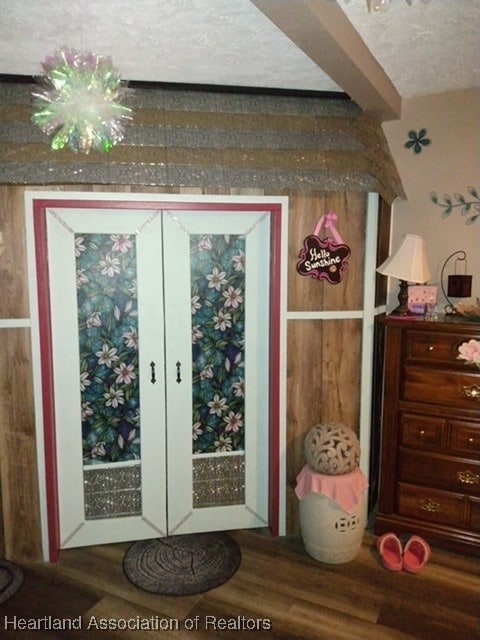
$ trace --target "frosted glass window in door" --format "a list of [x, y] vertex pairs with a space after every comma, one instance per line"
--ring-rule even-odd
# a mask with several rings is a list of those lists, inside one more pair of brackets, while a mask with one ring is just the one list
[[112, 463], [140, 460], [140, 409], [138, 359], [138, 328], [136, 251], [135, 236], [126, 234], [76, 234], [75, 241], [78, 329], [80, 370], [79, 375], [81, 406], [85, 504], [85, 518], [90, 519], [141, 514], [141, 487], [140, 466], [112, 468]]

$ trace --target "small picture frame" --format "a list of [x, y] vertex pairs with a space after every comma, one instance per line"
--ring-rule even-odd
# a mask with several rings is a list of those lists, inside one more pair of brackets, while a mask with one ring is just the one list
[[408, 308], [413, 314], [420, 315], [425, 315], [427, 310], [434, 308], [437, 302], [437, 286], [431, 285], [410, 285], [408, 288]]

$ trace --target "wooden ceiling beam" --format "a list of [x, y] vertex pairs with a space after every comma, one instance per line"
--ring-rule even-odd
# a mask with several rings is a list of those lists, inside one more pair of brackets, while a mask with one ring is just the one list
[[365, 111], [381, 121], [399, 119], [401, 114], [401, 98], [394, 86], [382, 68], [373, 56], [336, 1], [332, 0], [250, 0], [254, 5], [283, 32]]

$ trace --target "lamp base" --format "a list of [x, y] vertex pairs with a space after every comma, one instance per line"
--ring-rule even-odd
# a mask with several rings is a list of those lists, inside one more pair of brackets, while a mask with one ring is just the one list
[[408, 308], [406, 310], [404, 307], [398, 306], [393, 310], [391, 311], [389, 315], [406, 318], [421, 317], [416, 314], [412, 313]]
[[408, 282], [404, 280], [400, 280], [398, 299], [399, 304], [390, 314], [394, 316], [407, 317], [415, 316], [408, 307]]

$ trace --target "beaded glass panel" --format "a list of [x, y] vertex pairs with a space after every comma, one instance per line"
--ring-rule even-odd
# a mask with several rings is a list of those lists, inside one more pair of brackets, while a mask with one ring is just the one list
[[106, 468], [90, 468], [84, 470], [84, 486], [85, 516], [86, 520], [90, 520], [131, 516], [138, 516], [142, 514], [141, 488], [141, 466], [139, 464], [134, 466]]
[[237, 505], [245, 503], [245, 458], [242, 454], [217, 457], [194, 457], [193, 462], [193, 507], [197, 508], [217, 506]]

